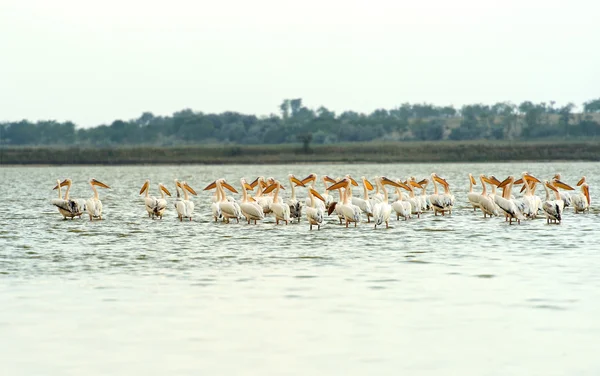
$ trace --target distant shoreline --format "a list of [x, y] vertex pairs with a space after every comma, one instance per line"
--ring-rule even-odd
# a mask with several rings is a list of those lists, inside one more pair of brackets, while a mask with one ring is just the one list
[[144, 146], [105, 148], [59, 147], [2, 147], [0, 151], [0, 165], [5, 166], [108, 165], [165, 165], [198, 164], [202, 165], [257, 164], [376, 163], [436, 163], [469, 162], [564, 161], [600, 161], [600, 139], [590, 141], [474, 141], [452, 142], [448, 141], [434, 142], [379, 142], [314, 145], [306, 153], [299, 144], [267, 145], [212, 145], [161, 147]]

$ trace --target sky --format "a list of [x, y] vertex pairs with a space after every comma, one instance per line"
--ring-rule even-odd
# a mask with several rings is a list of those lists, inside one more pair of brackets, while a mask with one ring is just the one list
[[405, 102], [458, 106], [471, 103], [520, 102], [525, 100], [577, 104], [600, 97], [600, 2], [593, 0], [554, 1], [522, 0], [487, 1], [475, 0], [431, 1], [377, 0], [363, 1], [341, 0], [229, 0], [215, 1], [193, 0], [107, 0], [96, 2], [76, 0], [1, 0], [0, 9], [0, 121], [55, 119], [61, 121], [71, 120], [83, 128], [138, 117], [145, 111], [164, 116], [185, 108], [206, 112], [235, 111], [259, 115], [277, 113], [284, 98], [302, 98], [305, 105], [315, 109], [322, 105], [339, 113], [348, 110], [367, 112], [380, 108], [393, 108]]

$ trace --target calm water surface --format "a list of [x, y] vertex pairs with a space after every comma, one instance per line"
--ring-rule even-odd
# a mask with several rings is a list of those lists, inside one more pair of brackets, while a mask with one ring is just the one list
[[[366, 375], [451, 375], [600, 375], [600, 239], [600, 215], [594, 207], [600, 172], [599, 163], [517, 163], [507, 164], [392, 165], [92, 167], [1, 167], [0, 236], [0, 371], [1, 375], [94, 375], [99, 374], [146, 375]], [[208, 192], [200, 192], [210, 181], [223, 176], [239, 188], [239, 177], [271, 176], [284, 180], [289, 172], [304, 178], [308, 173], [357, 176], [424, 177], [435, 171], [448, 179], [458, 202], [453, 217], [434, 217], [431, 213], [404, 223], [393, 220], [391, 229], [375, 229], [365, 223], [350, 229], [339, 227], [333, 218], [319, 231], [309, 231], [305, 219], [299, 224], [275, 227], [272, 217], [258, 225], [211, 223]], [[582, 174], [588, 177], [592, 195], [591, 214], [575, 215], [569, 208], [561, 225], [547, 225], [543, 218], [508, 227], [500, 217], [486, 220], [466, 207], [467, 172], [493, 174], [501, 178], [526, 171], [547, 179], [558, 171], [573, 186]], [[146, 177], [150, 179], [154, 196], [161, 181], [174, 193], [173, 178], [185, 180], [198, 191], [194, 221], [179, 223], [171, 205], [163, 220], [149, 220], [138, 192]], [[64, 221], [49, 201], [55, 197], [54, 181], [68, 177], [74, 181], [71, 197], [86, 198], [92, 195], [87, 180], [92, 176], [112, 186], [112, 190], [101, 190], [105, 220], [91, 223], [85, 219]]]

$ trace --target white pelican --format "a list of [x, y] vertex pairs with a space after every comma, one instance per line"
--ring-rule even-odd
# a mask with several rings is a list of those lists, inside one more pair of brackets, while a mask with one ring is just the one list
[[290, 183], [291, 189], [291, 193], [290, 197], [287, 202], [290, 209], [290, 215], [292, 219], [297, 219], [299, 223], [301, 218], [302, 212], [302, 203], [296, 198], [296, 194], [295, 187], [299, 185], [300, 186], [304, 186], [304, 184], [292, 174], [288, 174], [288, 179]]
[[411, 205], [411, 214], [416, 214], [419, 219], [422, 211], [420, 199], [415, 195], [414, 188], [422, 188], [422, 186], [414, 180], [411, 180], [411, 178], [408, 178], [405, 183], [410, 189], [409, 194], [408, 200]]
[[[561, 192], [559, 191], [560, 196], [564, 203], [564, 204], [565, 207], [569, 207], [571, 204], [572, 199], [570, 194], [567, 192]], [[560, 181], [561, 179], [561, 175], [560, 173], [556, 173], [553, 178], [552, 180], [553, 182]]]
[[589, 190], [589, 186], [586, 182], [586, 178], [585, 176], [576, 184], [581, 187], [581, 193], [576, 193], [571, 196], [571, 198], [575, 213], [584, 212], [587, 210], [589, 214], [589, 209], [591, 204], [591, 200]]
[[[177, 192], [177, 197], [174, 205], [178, 214], [179, 221], [183, 221], [183, 218], [188, 218], [191, 222], [194, 209], [194, 204], [189, 198], [188, 192], [194, 195], [198, 195], [197, 194], [194, 189], [188, 185], [185, 181], [180, 182], [175, 178], [175, 184]], [[182, 200], [179, 191], [180, 187], [183, 192], [184, 197]]]
[[361, 179], [363, 183], [363, 198], [356, 197], [352, 196], [352, 204], [358, 206], [361, 210], [367, 216], [367, 220], [370, 224], [370, 219], [373, 215], [371, 203], [369, 199], [368, 192], [374, 189], [372, 184], [362, 175]]
[[326, 208], [327, 210], [333, 201], [333, 197], [330, 195], [328, 189], [327, 191], [328, 186], [327, 184], [328, 182], [333, 184], [337, 182], [336, 181], [330, 177], [326, 175], [322, 177], [322, 180], [325, 188], [324, 193], [320, 195], [324, 198], [325, 209]]
[[525, 192], [520, 200], [515, 200], [515, 202], [524, 216], [530, 218], [534, 218], [537, 216], [538, 208], [537, 201], [535, 197], [531, 188], [531, 183], [541, 183], [537, 178], [526, 172], [522, 172], [522, 178], [514, 182], [515, 185], [519, 184], [523, 184]]
[[380, 183], [377, 183], [380, 181], [380, 177], [376, 176], [374, 180], [375, 180], [376, 184], [375, 188], [376, 192], [372, 195], [372, 203], [371, 203], [373, 208], [376, 203], [377, 202], [381, 202], [384, 198], [384, 194], [380, 192], [381, 190], [386, 188], [380, 186]]
[[495, 203], [497, 204], [501, 211], [505, 214], [505, 218], [509, 220], [509, 224], [512, 224], [512, 220], [515, 219], [520, 225], [520, 221], [525, 219], [525, 218], [518, 208], [511, 196], [512, 187], [515, 180], [514, 176], [509, 176], [502, 182], [498, 186], [499, 188], [503, 188], [503, 192], [502, 196], [494, 196]]
[[257, 185], [257, 192], [254, 198], [258, 204], [262, 207], [265, 214], [271, 213], [270, 205], [273, 201], [273, 197], [269, 195], [264, 195], [263, 192], [267, 185], [263, 176], [256, 179]]
[[[305, 178], [300, 181], [305, 185], [310, 182], [311, 183], [310, 188], [314, 190], [316, 190], [316, 183], [317, 175], [313, 173], [311, 173]], [[324, 201], [316, 200], [315, 205], [316, 208], [321, 208], [324, 212], [327, 208]], [[308, 207], [312, 206], [312, 198], [310, 198], [314, 196], [308, 195], [305, 200], [305, 206]]]
[[279, 189], [285, 189], [280, 183], [279, 181], [275, 180], [272, 184], [266, 188], [263, 193], [267, 194], [273, 191], [275, 192], [274, 196], [273, 201], [270, 206], [271, 211], [274, 213], [276, 219], [276, 223], [278, 226], [279, 221], [283, 221], [287, 224], [291, 221], [290, 212], [290, 207], [286, 204], [279, 202]]
[[352, 195], [351, 187], [352, 183], [351, 178], [346, 177], [335, 184], [331, 185], [327, 190], [332, 190], [342, 188], [342, 187], [346, 189], [342, 195], [343, 198], [341, 202], [332, 203], [329, 209], [329, 213], [336, 209], [339, 209], [343, 216], [345, 220], [347, 228], [350, 222], [354, 222], [355, 228], [360, 219], [361, 211], [359, 207], [351, 203], [350, 199]]
[[[485, 218], [488, 216], [492, 217], [493, 216], [498, 216], [499, 214], [497, 208], [497, 206], [494, 201], [492, 197], [488, 195], [486, 187], [486, 183], [490, 184], [493, 187], [495, 187], [494, 182], [485, 176], [486, 175], [481, 174], [480, 179], [482, 186], [482, 192], [478, 200], [480, 209], [483, 213]], [[497, 183], [500, 184], [500, 182]]]
[[[564, 202], [562, 199], [558, 190], [555, 186], [555, 182], [544, 181], [544, 187], [546, 191], [546, 200], [543, 204], [542, 208], [546, 216], [547, 221], [548, 225], [551, 221], [560, 223], [562, 219], [562, 215], [564, 207]], [[548, 188], [554, 192], [555, 196], [555, 200], [550, 200], [550, 193]]]
[[[410, 191], [410, 187], [406, 186], [400, 179], [397, 179], [397, 183], [403, 185], [399, 186], [395, 186], [396, 195], [396, 199], [391, 205], [392, 209], [396, 212], [397, 221], [401, 217], [407, 220], [411, 217], [412, 209], [412, 205], [409, 200], [404, 200], [404, 195], [400, 190], [400, 186]], [[384, 188], [383, 188], [384, 192], [388, 191]]]
[[237, 193], [237, 190], [227, 183], [223, 178], [216, 180], [214, 184], [220, 192], [220, 203], [219, 205], [224, 219], [228, 224], [230, 221], [234, 217], [239, 224], [239, 218], [241, 214], [241, 208], [236, 202], [228, 201], [223, 187], [225, 187], [233, 193]]
[[312, 206], [306, 208], [306, 215], [310, 226], [310, 230], [312, 230], [313, 225], [317, 225], [319, 231], [321, 226], [324, 222], [324, 213], [321, 209], [316, 207], [314, 204], [316, 200], [314, 199], [316, 198], [324, 202], [326, 200], [315, 190], [309, 187], [308, 191], [308, 195], [311, 196], [311, 200]]
[[469, 173], [469, 192], [467, 193], [467, 197], [470, 204], [471, 205], [473, 206], [473, 210], [476, 211], [476, 209], [480, 207], [479, 200], [481, 196], [481, 195], [473, 191], [473, 187], [476, 185], [476, 181], [471, 173]]
[[[430, 181], [426, 178], [417, 183], [420, 184], [422, 188], [421, 194], [418, 197], [419, 201], [421, 205], [421, 209], [422, 211], [426, 211], [430, 210], [432, 206], [429, 197], [429, 195], [427, 195], [426, 189]], [[415, 177], [410, 179], [416, 181]]]
[[[397, 188], [401, 187], [410, 190], [404, 183], [398, 183], [391, 180], [385, 177], [379, 177], [379, 184], [383, 190], [383, 197], [382, 201], [376, 204], [373, 208], [373, 217], [375, 224], [374, 228], [384, 223], [386, 224], [386, 228], [389, 228], [389, 220], [392, 210], [392, 206], [388, 202], [388, 192], [384, 185], [391, 185]], [[405, 202], [400, 200], [402, 199], [401, 191], [398, 191], [400, 199], [395, 202]], [[410, 216], [410, 203], [408, 202], [408, 212]]]
[[[57, 179], [57, 185], [52, 189], [58, 189], [58, 199], [54, 199], [50, 202], [57, 207], [59, 211], [63, 216], [66, 221], [68, 217], [72, 219], [77, 215], [80, 219], [85, 207], [82, 205], [81, 200], [71, 199], [69, 197], [69, 193], [72, 183], [71, 179], [67, 178], [61, 182]], [[63, 199], [61, 192], [61, 187], [67, 185], [67, 189]]]
[[252, 220], [256, 225], [258, 220], [264, 220], [264, 213], [262, 208], [253, 198], [249, 197], [247, 193], [247, 189], [253, 189], [242, 177], [241, 181], [242, 191], [242, 200], [240, 204], [239, 203], [241, 213], [246, 219], [249, 225]]
[[[431, 176], [434, 187], [434, 193], [429, 196], [430, 201], [435, 215], [439, 212], [444, 216], [446, 211], [451, 214], [453, 203], [452, 196], [449, 192], [449, 185], [446, 180], [440, 177], [436, 173], [432, 173]], [[436, 183], [440, 183], [445, 189], [445, 194], [439, 194], [438, 188]]]
[[94, 219], [98, 219], [102, 220], [102, 203], [99, 197], [98, 190], [97, 192], [96, 186], [108, 189], [111, 187], [97, 180], [92, 178], [89, 183], [93, 191], [94, 195], [86, 201], [86, 209], [89, 215], [90, 221]]
[[156, 217], [162, 219], [163, 214], [167, 207], [167, 202], [165, 196], [165, 192], [168, 196], [172, 196], [171, 195], [167, 188], [161, 183], [157, 184], [162, 197], [158, 198], [149, 195], [149, 180], [146, 180], [144, 184], [141, 189], [139, 194], [143, 194], [145, 191], [144, 203], [145, 201], [145, 207], [148, 213], [148, 216], [153, 219]]
[[[342, 207], [341, 203], [343, 202], [344, 197], [342, 192], [343, 188], [341, 185], [337, 190], [338, 192], [339, 200], [336, 202], [332, 202], [329, 207], [327, 211], [328, 215], [332, 215], [330, 214], [335, 211], [335, 212], [338, 217], [340, 223], [341, 225], [344, 220], [344, 216], [342, 212]], [[342, 180], [338, 178], [335, 183], [337, 183], [341, 181]]]

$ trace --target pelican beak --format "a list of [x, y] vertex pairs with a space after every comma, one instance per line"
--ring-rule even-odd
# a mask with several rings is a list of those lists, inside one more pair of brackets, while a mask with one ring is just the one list
[[186, 183], [185, 183], [183, 187], [184, 188], [190, 193], [194, 195], [197, 195], [196, 191], [190, 186]]
[[222, 184], [222, 186], [226, 188], [230, 191], [234, 193], [238, 193], [238, 192], [234, 187], [227, 183], [228, 182], [223, 181]]
[[346, 187], [347, 183], [347, 180], [345, 179], [343, 179], [338, 182], [328, 187], [327, 190], [333, 190], [342, 188]]
[[574, 190], [574, 188], [565, 183], [564, 183], [559, 180], [555, 180], [554, 182], [554, 186], [557, 187], [559, 187], [566, 190]]
[[542, 183], [541, 182], [539, 179], [532, 175], [528, 173], [526, 173], [524, 179], [531, 181], [538, 183]]
[[507, 178], [503, 181], [498, 184], [498, 188], [501, 188], [505, 186], [510, 182], [511, 178], [512, 177], [509, 177]]
[[109, 189], [111, 188], [107, 185], [95, 179], [92, 179], [91, 184], [104, 188]]
[[214, 181], [208, 185], [203, 189], [204, 191], [214, 189], [216, 188], [216, 181]]
[[169, 190], [163, 185], [161, 183], [160, 187], [161, 191], [162, 191], [169, 196], [171, 196], [171, 194]]
[[[520, 188], [520, 193], [521, 193], [526, 190], [527, 184], [527, 182], [525, 182], [525, 185], [524, 183], [521, 189]], [[515, 183], [516, 185], [516, 182]]]
[[589, 206], [591, 204], [591, 200], [589, 191], [589, 187], [587, 184], [583, 186], [583, 192], [587, 200]]
[[253, 189], [257, 186], [259, 178], [258, 176], [254, 181], [249, 184], [252, 188]]
[[494, 177], [493, 175], [488, 178], [490, 180], [491, 184], [498, 186], [499, 186], [502, 182], [498, 180], [495, 176]]
[[296, 186], [303, 186], [304, 188], [305, 184], [294, 176], [292, 176], [291, 179], [292, 182], [296, 184]]
[[262, 189], [266, 188], [268, 185], [266, 182], [262, 181], [260, 181], [260, 185]]
[[262, 193], [264, 194], [268, 194], [269, 193], [275, 189], [277, 185], [276, 184], [272, 184], [270, 185], [264, 189]]
[[404, 188], [408, 190], [411, 190], [403, 183], [394, 182], [386, 177], [381, 177], [381, 184], [384, 185], [391, 185], [400, 188]]
[[444, 179], [440, 177], [437, 175], [435, 175], [434, 178], [435, 181], [446, 187], [450, 187], [449, 186], [448, 182]]
[[309, 189], [311, 194], [322, 201], [325, 202], [325, 199], [315, 190], [311, 188], [312, 189]]
[[338, 182], [334, 179], [328, 176], [325, 176], [325, 180], [330, 183], [335, 183]]
[[374, 189], [373, 185], [366, 179], [365, 178], [364, 183], [365, 185], [368, 190], [370, 191]]
[[419, 183], [418, 183], [415, 181], [412, 180], [408, 183], [413, 187], [422, 189], [424, 187]]
[[581, 186], [586, 180], [586, 177], [585, 176], [583, 177], [577, 182], [577, 186]]
[[552, 190], [556, 192], [558, 192], [558, 191], [554, 185], [553, 185], [548, 182], [546, 182], [546, 186]]
[[472, 175], [473, 174], [469, 174], [470, 180], [473, 185], [476, 185], [476, 181]]
[[350, 181], [353, 186], [357, 186], [359, 185], [356, 181], [356, 180], [351, 177], [349, 177]]
[[[63, 180], [60, 184], [60, 187], [62, 187], [69, 184], [69, 180], [67, 179]], [[58, 187], [57, 185], [54, 189], [58, 188]]]
[[327, 210], [328, 215], [332, 215], [331, 214], [335, 209], [336, 205], [337, 207], [337, 202], [332, 202]]
[[246, 183], [243, 184], [245, 185], [243, 185], [246, 190], [248, 190], [252, 191], [253, 189], [253, 188], [250, 184]]
[[524, 183], [524, 181], [521, 177], [520, 179], [514, 181], [513, 184], [515, 185], [519, 185]]
[[248, 197], [248, 200], [252, 202], [256, 202], [256, 200], [252, 197]]
[[304, 185], [312, 181], [316, 180], [316, 176], [313, 174], [311, 174], [305, 178], [301, 181]]
[[149, 181], [146, 181], [143, 185], [139, 193], [140, 195], [145, 192], [146, 188], [147, 190], [149, 186]]

